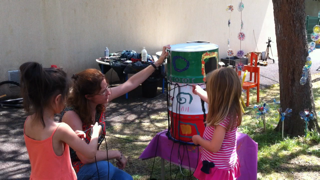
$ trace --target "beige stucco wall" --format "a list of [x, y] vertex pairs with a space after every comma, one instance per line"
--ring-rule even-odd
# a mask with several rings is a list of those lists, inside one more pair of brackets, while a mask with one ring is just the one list
[[[161, 49], [162, 45], [184, 43], [189, 40], [207, 40], [220, 46], [220, 57], [226, 57], [227, 45], [227, 40], [230, 36], [231, 47], [235, 52], [240, 49], [240, 43], [237, 37], [240, 27], [240, 13], [236, 8], [240, 0], [120, 0], [12, 0], [0, 0], [0, 81], [8, 79], [7, 71], [17, 69], [21, 63], [28, 61], [36, 61], [48, 66], [55, 64], [63, 68], [70, 74], [74, 73], [87, 68], [98, 68], [95, 58], [103, 56], [105, 47], [109, 46], [110, 52], [132, 49], [140, 52], [144, 45], [150, 55]], [[267, 38], [271, 37], [275, 41], [273, 10], [272, 0], [243, 0], [245, 7], [242, 14], [244, 25], [243, 31], [246, 35], [246, 39], [241, 44], [242, 48], [245, 52], [265, 50]], [[228, 4], [232, 4], [236, 7], [232, 13], [228, 13], [226, 9]], [[276, 43], [273, 43], [272, 48], [273, 54], [276, 55]], [[229, 17], [231, 19], [230, 34], [227, 24]]]
[[318, 15], [319, 10], [320, 12], [320, 0], [306, 0], [305, 3], [305, 7], [306, 15], [315, 16], [317, 17]]

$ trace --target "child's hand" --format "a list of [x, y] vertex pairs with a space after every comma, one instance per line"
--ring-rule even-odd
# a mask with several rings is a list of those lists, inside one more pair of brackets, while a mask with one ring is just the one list
[[198, 85], [193, 85], [192, 88], [193, 86], [193, 90], [192, 91], [195, 95], [199, 95], [199, 92], [203, 89]]
[[202, 137], [198, 135], [193, 135], [192, 138], [193, 143], [196, 145], [200, 144], [199, 143], [199, 139]]
[[93, 126], [92, 128], [94, 133], [95, 132], [98, 131], [98, 134], [100, 134], [102, 129], [102, 126], [97, 123], [99, 122], [96, 122]]

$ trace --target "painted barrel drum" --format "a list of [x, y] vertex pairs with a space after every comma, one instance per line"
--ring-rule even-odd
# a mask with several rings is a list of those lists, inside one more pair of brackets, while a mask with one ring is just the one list
[[[185, 84], [181, 83], [170, 83], [168, 86], [168, 96], [169, 104], [168, 111], [171, 123], [171, 127], [170, 132], [171, 136], [176, 140], [184, 142], [192, 142], [192, 136], [197, 134], [202, 136], [204, 131], [205, 126], [204, 123], [208, 108], [206, 103], [202, 103], [200, 97], [196, 95], [192, 92], [193, 88], [192, 85]], [[201, 84], [197, 84], [201, 86], [199, 87], [205, 88], [205, 84], [203, 83]]]
[[[185, 84], [179, 83], [172, 83], [168, 85], [169, 87], [169, 108], [168, 106], [169, 111], [171, 111], [175, 113], [189, 115], [196, 115], [206, 113], [208, 112], [207, 106], [206, 102], [202, 108], [201, 100], [199, 96], [194, 94], [192, 91], [193, 89], [192, 85]], [[197, 84], [204, 89], [206, 87], [204, 83], [200, 84]]]
[[169, 52], [170, 56], [166, 59], [168, 60], [167, 65], [167, 75], [168, 81], [180, 83], [190, 84], [195, 83], [202, 83], [206, 81], [206, 74], [213, 70], [218, 68], [219, 54], [219, 50], [218, 45], [209, 43], [187, 43], [185, 44], [181, 44], [171, 45], [171, 48]]
[[192, 136], [197, 134], [202, 136], [205, 128], [204, 123], [208, 108], [206, 103], [202, 103], [200, 97], [196, 95], [192, 92], [193, 88], [192, 85], [197, 84], [204, 88], [205, 88], [206, 76], [208, 73], [218, 68], [219, 55], [218, 54], [218, 45], [207, 43], [188, 43], [186, 44], [182, 44], [172, 45], [170, 51], [170, 55], [168, 59], [167, 66], [168, 90], [168, 109], [170, 120], [170, 134], [175, 140], [185, 142], [192, 142]]
[[204, 119], [204, 114], [194, 115], [185, 115], [179, 114], [169, 111], [169, 115], [171, 119], [171, 126], [170, 133], [173, 138], [178, 141], [187, 142], [192, 142], [192, 136], [197, 134], [201, 136], [203, 136], [204, 128], [205, 130]]

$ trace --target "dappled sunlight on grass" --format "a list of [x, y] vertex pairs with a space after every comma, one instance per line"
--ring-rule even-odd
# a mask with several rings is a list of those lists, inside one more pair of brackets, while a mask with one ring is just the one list
[[[267, 88], [260, 89], [260, 102], [256, 103], [256, 89], [250, 89], [250, 106], [244, 108], [245, 112], [243, 116], [242, 123], [238, 131], [249, 135], [252, 139], [258, 143], [258, 179], [317, 179], [320, 175], [320, 135], [314, 135], [307, 138], [303, 137], [290, 138], [286, 137], [283, 140], [281, 133], [273, 131], [278, 124], [279, 118], [278, 109], [280, 105], [275, 103], [274, 100], [280, 101], [279, 85], [277, 84]], [[152, 172], [152, 178], [157, 179], [161, 179], [161, 159], [157, 158], [145, 160], [138, 159], [140, 155], [155, 135], [159, 132], [167, 129], [168, 123], [167, 119], [166, 96], [160, 96], [155, 99], [147, 100], [144, 102], [137, 101], [130, 99], [130, 103], [125, 100], [126, 105], [122, 105], [120, 101], [112, 104], [111, 105], [113, 115], [110, 119], [107, 136], [108, 148], [121, 150], [126, 155], [130, 155], [126, 171], [132, 175], [134, 179], [145, 180], [149, 179]], [[165, 160], [165, 179], [175, 179], [196, 179], [192, 177], [187, 178], [182, 176], [190, 171], [182, 169], [182, 174], [178, 165], [171, 165]], [[254, 109], [254, 105], [259, 105], [267, 102], [271, 110], [266, 114], [266, 131], [263, 130], [263, 121], [257, 117], [258, 109]], [[313, 90], [316, 110], [320, 112], [320, 81], [318, 82], [313, 82]], [[246, 93], [243, 91], [242, 96], [246, 103]], [[160, 106], [154, 108], [153, 102], [157, 102]], [[106, 147], [103, 142], [102, 149]], [[121, 111], [115, 109], [120, 107]], [[131, 109], [128, 114], [128, 109]]]
[[[301, 137], [282, 139], [281, 135], [282, 134], [273, 130], [277, 125], [279, 120], [279, 115], [277, 109], [279, 108], [279, 104], [274, 103], [274, 98], [276, 102], [280, 101], [279, 85], [273, 85], [272, 87], [260, 90], [260, 102], [256, 103], [256, 90], [250, 90], [250, 107], [245, 107], [245, 111], [239, 131], [248, 135], [258, 143], [258, 179], [315, 179], [319, 177], [320, 173], [320, 150], [319, 146], [320, 138], [312, 137], [314, 139]], [[263, 123], [261, 119], [257, 117], [258, 109], [253, 109], [254, 105], [258, 105], [266, 103], [270, 106], [270, 110], [266, 115], [267, 129], [265, 133], [263, 130]], [[313, 89], [316, 111], [320, 111], [320, 82], [315, 82], [313, 85]], [[246, 94], [243, 93], [242, 97], [246, 100]], [[309, 173], [311, 176], [304, 176]]]

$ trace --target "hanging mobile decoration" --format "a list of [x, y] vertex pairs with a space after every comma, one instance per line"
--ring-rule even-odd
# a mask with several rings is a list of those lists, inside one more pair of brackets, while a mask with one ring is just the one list
[[315, 45], [319, 45], [320, 43], [320, 39], [317, 41], [315, 41]]
[[227, 56], [230, 57], [234, 56], [234, 53], [232, 49], [228, 49], [227, 52]]
[[244, 51], [243, 50], [239, 50], [237, 53], [237, 56], [240, 60], [244, 55]]
[[307, 81], [308, 75], [308, 71], [309, 69], [304, 66], [303, 67], [302, 72], [302, 76], [300, 80], [300, 85], [305, 85]]
[[[313, 50], [315, 50], [316, 44], [315, 42], [319, 42], [320, 40], [320, 27], [319, 25], [315, 25], [313, 29], [313, 33], [311, 34], [311, 38], [314, 42], [310, 42], [308, 45], [308, 51], [309, 55]], [[303, 66], [302, 71], [302, 76], [300, 80], [300, 85], [305, 85], [307, 81], [310, 67], [311, 67], [312, 63], [311, 57], [309, 56], [306, 59], [305, 65]]]
[[302, 76], [300, 80], [300, 85], [305, 85], [307, 81], [308, 75], [309, 70], [312, 64], [311, 58], [308, 56], [305, 64], [302, 69]]
[[315, 25], [313, 29], [313, 32], [319, 34], [320, 32], [320, 26], [319, 25]]
[[[310, 42], [308, 45], [308, 53], [313, 52], [311, 51], [315, 50], [316, 44], [316, 42]], [[318, 39], [317, 43], [319, 41]]]
[[233, 5], [229, 4], [231, 5], [228, 5], [226, 11], [231, 12], [234, 10]]
[[318, 33], [313, 32], [311, 35], [311, 39], [312, 41], [316, 41], [319, 40], [319, 36], [320, 37]]
[[[229, 33], [228, 44], [227, 57], [229, 58], [234, 56], [234, 52], [233, 51], [230, 47], [230, 31], [231, 19], [231, 15], [228, 16], [230, 16], [228, 20], [228, 25]], [[233, 5], [229, 4], [231, 5], [228, 5], [226, 10], [231, 13], [232, 12], [234, 8], [233, 9]], [[230, 65], [230, 62], [229, 63]]]
[[311, 58], [308, 56], [306, 60], [305, 66], [308, 70], [311, 66], [312, 64]]
[[242, 32], [241, 31], [238, 35], [238, 39], [241, 41], [243, 41], [245, 38], [245, 34]]
[[244, 9], [244, 5], [241, 1], [238, 6], [238, 11], [242, 12], [241, 11]]
[[257, 114], [257, 118], [261, 118], [263, 121], [264, 127], [264, 131], [266, 131], [266, 127], [265, 116], [268, 111], [269, 113], [269, 106], [265, 103], [262, 105], [255, 105], [254, 108], [255, 110], [257, 107], [258, 112]]
[[280, 117], [280, 119], [282, 123], [282, 138], [284, 138], [284, 121], [286, 116], [290, 116], [290, 114], [292, 111], [292, 109], [288, 108], [283, 112], [282, 113], [282, 108], [279, 108], [278, 110]]
[[238, 35], [238, 39], [240, 40], [240, 50], [237, 52], [237, 56], [239, 59], [243, 58], [244, 54], [244, 52], [241, 47], [241, 40], [242, 42], [245, 38], [245, 34], [242, 31], [243, 27], [242, 12], [243, 8], [244, 10], [244, 5], [242, 1], [238, 4], [238, 11], [240, 11], [241, 17], [241, 27], [240, 31]]
[[303, 119], [305, 122], [305, 126], [306, 124], [305, 129], [305, 137], [307, 136], [308, 128], [308, 122], [314, 118], [313, 114], [308, 111], [310, 110], [306, 109], [305, 110], [300, 112], [299, 114], [302, 120]]

